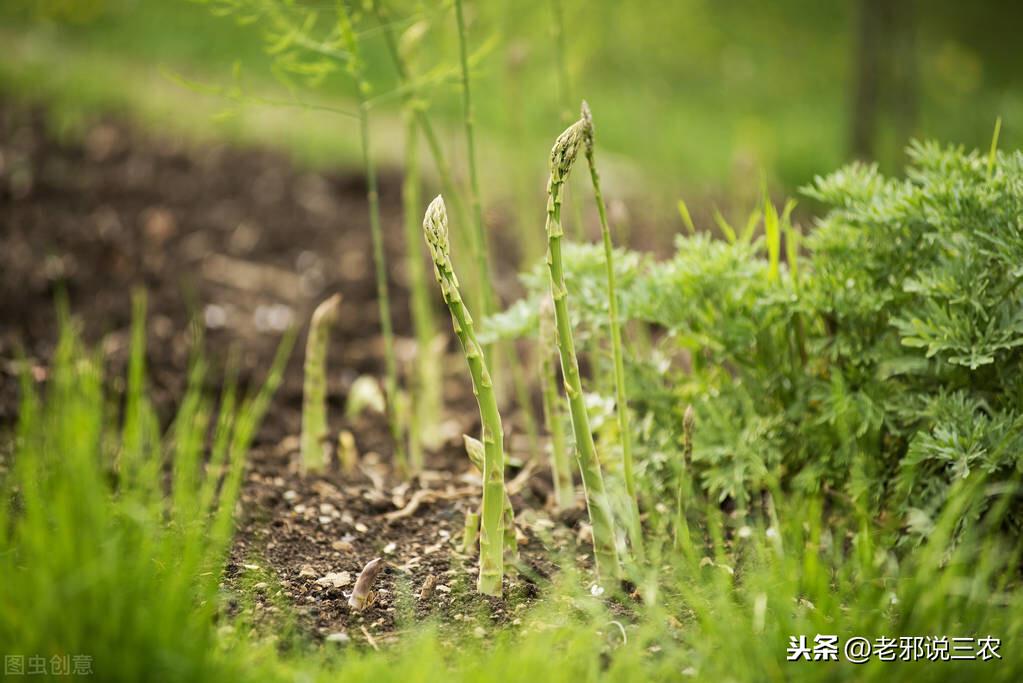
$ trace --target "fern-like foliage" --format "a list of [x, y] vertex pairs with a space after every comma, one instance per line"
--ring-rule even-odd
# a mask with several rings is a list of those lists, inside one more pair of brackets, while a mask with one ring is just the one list
[[[766, 231], [773, 244], [749, 231], [734, 240], [718, 241], [701, 234], [679, 237], [675, 256], [660, 262], [630, 252], [619, 255], [621, 311], [634, 328], [627, 360], [638, 433], [639, 468], [652, 495], [668, 495], [674, 485], [685, 405], [694, 404], [699, 419], [693, 465], [698, 482], [713, 501], [728, 498], [745, 507], [767, 486], [828, 493], [862, 511], [895, 515], [908, 527], [923, 533], [955, 481], [977, 475], [993, 483], [1014, 481], [1023, 464], [1023, 350], [1023, 301], [1018, 286], [1023, 278], [1023, 155], [1017, 152], [988, 156], [928, 142], [910, 148], [911, 164], [904, 179], [885, 178], [872, 166], [854, 164], [816, 181], [803, 192], [828, 208], [806, 239], [800, 262], [778, 263], [777, 229]], [[596, 248], [578, 247], [565, 251], [569, 290], [583, 335], [582, 350], [591, 361], [596, 387], [607, 376], [600, 264]], [[489, 321], [494, 336], [525, 336], [534, 326], [535, 299], [544, 292], [540, 279], [531, 272], [522, 277], [530, 296]], [[962, 517], [965, 525], [991, 504], [990, 489]], [[774, 216], [773, 207], [765, 206], [759, 215]], [[780, 232], [793, 238], [788, 223]]]

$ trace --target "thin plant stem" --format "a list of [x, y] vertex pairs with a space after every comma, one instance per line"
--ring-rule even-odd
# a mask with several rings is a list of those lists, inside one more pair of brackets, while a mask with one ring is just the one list
[[[474, 111], [471, 94], [471, 82], [469, 69], [467, 37], [462, 0], [454, 0], [458, 32], [462, 85], [463, 117], [466, 139], [470, 188], [470, 202], [475, 223], [475, 237], [474, 244], [479, 283], [481, 313], [484, 317], [494, 311], [495, 301], [489, 263], [489, 241], [484, 222], [478, 172], [474, 130], [475, 126]], [[487, 348], [486, 355], [490, 355]]]
[[384, 342], [386, 403], [389, 426], [394, 444], [394, 458], [396, 466], [402, 472], [408, 472], [407, 455], [398, 407], [398, 375], [387, 276], [387, 268], [380, 214], [378, 182], [375, 163], [371, 147], [368, 94], [371, 88], [365, 77], [364, 66], [351, 22], [343, 6], [338, 4], [339, 28], [349, 53], [347, 69], [356, 85], [359, 101], [358, 107], [362, 153], [367, 182], [367, 194], [380, 321]]
[[410, 459], [413, 472], [422, 469], [422, 451], [419, 446], [422, 428], [438, 419], [441, 402], [441, 379], [438, 365], [428, 357], [437, 331], [433, 308], [427, 286], [427, 274], [419, 247], [419, 207], [421, 200], [421, 183], [419, 171], [418, 138], [418, 126], [411, 112], [406, 112], [405, 172], [402, 189], [406, 250], [406, 259], [412, 297], [412, 315], [414, 331], [417, 343], [414, 402], [410, 412], [420, 428], [410, 435]]
[[553, 315], [553, 307], [549, 299], [544, 299], [540, 312], [540, 334], [539, 338], [540, 378], [544, 417], [550, 437], [550, 466], [554, 485], [555, 503], [557, 509], [562, 510], [571, 508], [574, 503], [575, 495], [562, 418], [562, 402], [557, 387], [557, 371], [553, 362], [555, 335]]
[[599, 214], [605, 258], [609, 312], [609, 323], [611, 334], [617, 413], [623, 459], [624, 478], [629, 499], [630, 514], [629, 527], [630, 541], [640, 560], [644, 557], [644, 548], [634, 473], [630, 420], [624, 368], [621, 328], [619, 317], [613, 245], [598, 171], [595, 161], [595, 138], [591, 112], [585, 100], [582, 104], [582, 121], [586, 123], [585, 149], [593, 190]]

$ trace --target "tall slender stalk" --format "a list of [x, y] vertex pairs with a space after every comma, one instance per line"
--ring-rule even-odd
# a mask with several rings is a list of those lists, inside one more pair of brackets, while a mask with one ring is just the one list
[[326, 377], [326, 368], [330, 329], [336, 321], [341, 300], [341, 294], [335, 294], [323, 302], [315, 309], [310, 324], [305, 353], [301, 445], [301, 454], [302, 466], [305, 471], [315, 471], [322, 470], [326, 461], [325, 454], [328, 432], [326, 401], [327, 382]]
[[540, 378], [544, 417], [551, 440], [550, 463], [554, 488], [556, 508], [560, 510], [571, 508], [574, 503], [574, 489], [570, 465], [566, 445], [564, 427], [562, 420], [562, 406], [557, 387], [556, 370], [553, 363], [555, 336], [553, 306], [549, 299], [544, 299], [541, 305], [540, 314], [539, 350], [540, 358]]
[[503, 541], [505, 500], [503, 430], [492, 381], [482, 349], [476, 337], [472, 319], [462, 299], [450, 257], [447, 216], [443, 198], [439, 195], [427, 208], [423, 224], [424, 234], [434, 265], [434, 272], [441, 289], [442, 296], [450, 311], [454, 330], [462, 346], [469, 369], [481, 417], [484, 450], [483, 471], [482, 520], [480, 538], [479, 574], [477, 588], [480, 593], [497, 596], [501, 594], [504, 568]]
[[406, 261], [410, 280], [412, 317], [417, 346], [414, 399], [409, 415], [415, 419], [417, 429], [410, 436], [410, 458], [412, 470], [417, 473], [422, 467], [421, 433], [425, 426], [437, 420], [440, 412], [442, 383], [438, 365], [428, 356], [437, 332], [432, 303], [427, 288], [427, 274], [418, 245], [419, 221], [418, 213], [421, 200], [421, 184], [419, 172], [418, 139], [418, 126], [411, 112], [406, 112], [405, 171], [402, 188], [406, 251]]
[[[382, 29], [384, 38], [398, 77], [399, 85], [403, 92], [403, 103], [407, 111], [411, 112], [425, 140], [436, 169], [441, 188], [452, 208], [455, 221], [461, 223], [465, 222], [465, 210], [458, 190], [453, 179], [453, 174], [440, 140], [425, 110], [418, 90], [414, 85], [408, 57], [401, 48], [394, 34], [393, 24], [388, 21], [379, 3], [374, 1], [372, 7]], [[463, 242], [471, 253], [475, 253], [472, 240], [472, 233], [468, 232], [468, 239]]]
[[454, 4], [458, 29], [463, 101], [463, 118], [466, 138], [470, 187], [470, 202], [475, 223], [475, 238], [474, 243], [479, 282], [481, 310], [483, 317], [493, 312], [495, 299], [490, 275], [489, 258], [489, 240], [483, 219], [482, 204], [477, 166], [474, 130], [475, 126], [474, 111], [471, 94], [467, 38], [462, 0], [455, 0]]
[[687, 517], [687, 511], [692, 492], [692, 480], [691, 469], [693, 446], [693, 435], [695, 427], [695, 412], [692, 405], [688, 405], [685, 411], [683, 419], [683, 444], [682, 461], [678, 480], [676, 508], [675, 546], [687, 552], [691, 547], [691, 541]]
[[576, 454], [582, 476], [591, 525], [598, 576], [602, 580], [619, 578], [620, 571], [611, 506], [604, 485], [603, 477], [587, 415], [567, 304], [567, 291], [565, 283], [561, 244], [564, 234], [561, 219], [562, 189], [587, 134], [587, 122], [579, 121], [568, 128], [557, 139], [551, 153], [546, 224], [548, 239], [548, 253], [547, 258], [551, 291], [555, 311], [556, 339], [560, 354], [566, 393], [568, 398], [576, 444]]
[[364, 166], [367, 179], [367, 192], [380, 321], [384, 341], [385, 363], [385, 385], [389, 426], [394, 444], [395, 462], [398, 469], [404, 472], [409, 471], [403, 432], [400, 422], [398, 407], [398, 375], [387, 278], [387, 269], [380, 215], [378, 182], [374, 158], [371, 149], [368, 94], [372, 89], [365, 76], [365, 67], [351, 22], [343, 5], [338, 3], [339, 30], [348, 52], [347, 70], [355, 83], [358, 96], [358, 115]]
[[621, 332], [619, 319], [613, 246], [599, 175], [595, 161], [595, 136], [591, 113], [588, 105], [584, 100], [581, 109], [581, 119], [586, 124], [585, 152], [600, 220], [605, 262], [609, 308], [609, 324], [611, 332], [617, 414], [623, 458], [624, 477], [630, 502], [629, 534], [632, 545], [641, 560], [644, 555], [644, 548], [634, 473], [628, 400], [625, 379]]

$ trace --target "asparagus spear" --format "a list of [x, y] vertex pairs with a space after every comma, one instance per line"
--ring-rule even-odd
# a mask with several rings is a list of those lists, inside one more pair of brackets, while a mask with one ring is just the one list
[[304, 369], [304, 377], [301, 445], [302, 465], [306, 471], [322, 470], [325, 464], [324, 447], [328, 429], [326, 409], [326, 363], [330, 329], [336, 321], [341, 300], [340, 294], [336, 294], [319, 304], [313, 314], [307, 339]]
[[548, 239], [547, 259], [551, 292], [555, 310], [556, 336], [575, 437], [577, 460], [580, 468], [592, 530], [598, 580], [616, 579], [621, 575], [612, 513], [586, 410], [567, 303], [561, 244], [564, 234], [561, 219], [562, 189], [587, 134], [588, 123], [581, 120], [566, 129], [557, 139], [551, 153], [546, 224]]
[[450, 311], [454, 330], [462, 346], [469, 369], [481, 417], [484, 449], [483, 472], [482, 519], [480, 538], [480, 567], [477, 588], [480, 593], [501, 596], [504, 566], [503, 549], [503, 515], [505, 498], [503, 430], [492, 380], [468, 310], [460, 294], [458, 282], [451, 263], [446, 208], [442, 197], [438, 195], [428, 207], [424, 220], [424, 234], [434, 265], [434, 272], [441, 289], [442, 296]]

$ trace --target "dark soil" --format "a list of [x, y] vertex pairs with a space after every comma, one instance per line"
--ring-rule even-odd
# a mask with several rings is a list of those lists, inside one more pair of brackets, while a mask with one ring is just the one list
[[[63, 291], [86, 340], [101, 345], [113, 378], [122, 377], [128, 353], [132, 289], [143, 288], [148, 296], [148, 367], [151, 392], [163, 422], [169, 421], [182, 394], [194, 337], [191, 320], [205, 327], [204, 351], [210, 363], [209, 389], [216, 392], [228, 354], [236, 353], [242, 385], [252, 387], [261, 382], [285, 327], [306, 322], [317, 303], [336, 291], [345, 297], [329, 353], [331, 428], [351, 430], [363, 459], [358, 475], [302, 476], [296, 467], [301, 401], [303, 336], [299, 337], [282, 383], [251, 453], [236, 543], [228, 571], [228, 589], [252, 588], [254, 620], [272, 629], [286, 614], [295, 613], [300, 633], [378, 644], [397, 637], [408, 623], [430, 617], [472, 630], [510, 619], [537, 595], [554, 569], [544, 545], [572, 546], [582, 511], [557, 521], [544, 512], [549, 481], [542, 468], [524, 479], [514, 499], [519, 517], [522, 571], [509, 573], [504, 600], [485, 600], [474, 594], [475, 560], [458, 553], [465, 512], [478, 504], [479, 484], [462, 451], [460, 434], [478, 431], [478, 420], [463, 361], [452, 344], [445, 353], [445, 444], [427, 457], [427, 471], [410, 483], [397, 478], [390, 467], [393, 446], [382, 415], [368, 414], [350, 422], [342, 416], [346, 393], [357, 376], [382, 374], [382, 352], [363, 180], [356, 176], [304, 171], [274, 152], [190, 145], [171, 137], [143, 133], [117, 121], [103, 120], [71, 135], [52, 131], [41, 112], [0, 101], [0, 433], [16, 421], [19, 348], [30, 361], [36, 380], [44, 383], [57, 332], [55, 301]], [[413, 358], [400, 226], [399, 177], [384, 176], [381, 191], [391, 277], [393, 318], [405, 364]], [[376, 582], [376, 601], [362, 613], [351, 613], [346, 596], [364, 564], [379, 555], [389, 566]], [[433, 500], [398, 520], [389, 517], [423, 488], [437, 491]], [[431, 597], [419, 599], [420, 588], [431, 574], [438, 580]], [[524, 463], [534, 456], [512, 438], [512, 455]], [[318, 579], [335, 572], [337, 586]], [[239, 591], [238, 605], [247, 602], [248, 591]]]

